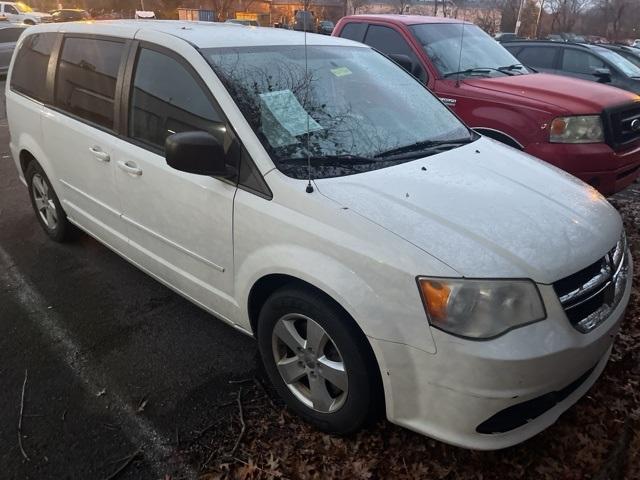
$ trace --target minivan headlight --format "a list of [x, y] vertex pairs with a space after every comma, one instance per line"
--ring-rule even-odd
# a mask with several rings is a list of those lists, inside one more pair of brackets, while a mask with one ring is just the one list
[[558, 117], [551, 122], [550, 133], [550, 142], [555, 143], [597, 143], [604, 142], [604, 133], [602, 121], [600, 117], [596, 115], [580, 116]]
[[418, 277], [418, 283], [429, 322], [433, 326], [454, 335], [475, 339], [489, 339], [500, 335], [514, 328], [546, 318], [546, 312], [538, 289], [534, 282], [529, 280], [485, 280]]

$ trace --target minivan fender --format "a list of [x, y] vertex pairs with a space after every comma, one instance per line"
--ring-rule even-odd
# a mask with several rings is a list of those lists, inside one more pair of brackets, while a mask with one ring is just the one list
[[60, 194], [60, 186], [51, 161], [44, 151], [40, 148], [38, 143], [34, 137], [28, 132], [23, 132], [16, 138], [12, 140], [12, 153], [16, 162], [20, 168], [20, 173], [21, 179], [26, 185], [26, 180], [24, 176], [28, 162], [23, 161], [25, 155], [29, 155], [35, 159], [42, 168], [49, 179], [56, 193]]
[[[253, 331], [249, 307], [253, 288], [262, 279], [270, 275], [285, 275], [309, 284], [326, 294], [343, 308], [352, 318], [367, 337], [377, 338], [411, 345], [429, 353], [435, 353], [435, 346], [425, 314], [420, 304], [417, 288], [406, 292], [407, 298], [398, 297], [393, 304], [380, 305], [377, 292], [385, 288], [383, 284], [375, 286], [361, 277], [352, 269], [337, 259], [323, 253], [296, 245], [286, 244], [267, 245], [250, 253], [236, 269], [235, 283], [240, 312], [239, 319], [240, 327], [249, 331]], [[371, 278], [377, 282], [393, 281], [387, 279]], [[367, 318], [366, 325], [357, 320]]]

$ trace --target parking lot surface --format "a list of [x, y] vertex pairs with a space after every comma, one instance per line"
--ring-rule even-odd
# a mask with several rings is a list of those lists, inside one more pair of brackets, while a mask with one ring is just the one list
[[[136, 459], [117, 478], [195, 477], [196, 471], [179, 452], [180, 437], [208, 426], [218, 413], [217, 404], [229, 402], [229, 395], [239, 388], [228, 380], [253, 377], [256, 347], [253, 340], [221, 323], [136, 269], [85, 234], [72, 244], [60, 245], [50, 241], [36, 223], [24, 185], [19, 182], [8, 148], [8, 127], [4, 113], [0, 122], [0, 464], [0, 478], [107, 478], [137, 452]], [[29, 460], [24, 459], [17, 443], [17, 427], [25, 370], [27, 374], [22, 425], [24, 450]]]

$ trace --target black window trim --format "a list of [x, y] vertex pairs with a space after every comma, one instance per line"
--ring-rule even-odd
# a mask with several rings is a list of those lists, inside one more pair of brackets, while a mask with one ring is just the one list
[[[119, 137], [120, 126], [119, 124], [121, 103], [120, 100], [122, 90], [123, 78], [123, 72], [129, 52], [132, 40], [127, 38], [114, 36], [79, 33], [59, 33], [49, 61], [47, 76], [47, 101], [45, 105], [52, 110], [97, 129]], [[123, 50], [118, 69], [116, 84], [114, 95], [114, 104], [113, 127], [111, 128], [98, 124], [78, 115], [72, 113], [60, 107], [55, 104], [55, 90], [58, 71], [59, 60], [65, 40], [69, 38], [81, 38], [115, 42], [123, 44]]]
[[[260, 176], [261, 183], [265, 186], [265, 191], [258, 191], [241, 183], [240, 178], [241, 165], [238, 165], [238, 171], [235, 181], [222, 177], [213, 177], [223, 182], [237, 187], [270, 201], [273, 197], [272, 192], [262, 174], [246, 149], [237, 132], [207, 85], [192, 65], [183, 57], [176, 52], [163, 46], [147, 41], [133, 40], [128, 52], [122, 77], [120, 100], [119, 137], [125, 141], [164, 158], [164, 152], [156, 146], [144, 141], [130, 137], [128, 130], [130, 98], [133, 85], [135, 67], [139, 53], [144, 48], [163, 54], [176, 61], [191, 75], [221, 117], [227, 131], [232, 134], [240, 149], [239, 163], [245, 157], [251, 162], [253, 170]], [[194, 46], [197, 51], [201, 53], [198, 48]]]

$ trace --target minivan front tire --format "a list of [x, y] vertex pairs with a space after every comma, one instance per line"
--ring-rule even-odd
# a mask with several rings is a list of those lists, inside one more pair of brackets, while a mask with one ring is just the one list
[[47, 176], [41, 166], [33, 159], [28, 165], [25, 172], [25, 177], [32, 206], [39, 222], [46, 234], [53, 240], [57, 242], [63, 242], [71, 240], [75, 231], [75, 227], [69, 222], [56, 194]]
[[317, 428], [328, 433], [344, 435], [355, 432], [378, 416], [379, 397], [378, 378], [378, 369], [364, 335], [349, 316], [321, 292], [301, 286], [285, 287], [270, 295], [260, 312], [257, 333], [260, 352], [267, 373], [278, 394], [292, 410]]

